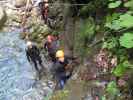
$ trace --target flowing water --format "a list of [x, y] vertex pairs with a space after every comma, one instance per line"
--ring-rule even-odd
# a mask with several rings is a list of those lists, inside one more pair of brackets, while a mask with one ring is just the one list
[[44, 82], [40, 81], [36, 81], [36, 72], [33, 66], [30, 65], [26, 58], [25, 51], [25, 43], [23, 40], [19, 39], [19, 32], [14, 32], [16, 33], [0, 33], [0, 100], [45, 100], [44, 98], [50, 93], [52, 92], [52, 88], [49, 86]]

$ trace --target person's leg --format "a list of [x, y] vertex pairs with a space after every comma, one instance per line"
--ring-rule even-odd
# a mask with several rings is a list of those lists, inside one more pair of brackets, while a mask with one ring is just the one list
[[37, 59], [39, 63], [39, 64], [41, 67], [42, 70], [43, 68], [42, 60], [40, 56], [38, 56]]
[[44, 12], [45, 20], [45, 24], [47, 24], [48, 20], [48, 8], [45, 8]]
[[46, 75], [46, 68], [43, 67], [45, 66], [43, 66], [41, 57], [39, 55], [38, 59], [37, 59], [41, 68], [39, 71], [40, 75], [40, 78], [45, 75]]
[[55, 89], [57, 90], [65, 88], [64, 87], [64, 81], [62, 80], [60, 75], [58, 74], [59, 75], [55, 74], [54, 76], [55, 76], [54, 80], [56, 81], [56, 84]]
[[65, 77], [65, 73], [62, 73], [59, 77], [59, 88], [62, 89], [63, 89], [65, 84], [67, 80], [66, 75]]
[[39, 69], [37, 65], [37, 61], [35, 59], [31, 61], [34, 63], [34, 68], [35, 66], [36, 71], [39, 71]]
[[51, 57], [52, 62], [56, 62], [55, 54], [53, 53], [49, 53], [50, 59]]
[[64, 88], [65, 82], [62, 78], [59, 82], [59, 88], [62, 89]]
[[44, 15], [44, 21], [46, 25], [47, 23], [47, 15]]

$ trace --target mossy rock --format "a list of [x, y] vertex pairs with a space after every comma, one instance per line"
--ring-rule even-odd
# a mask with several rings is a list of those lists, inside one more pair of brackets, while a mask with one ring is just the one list
[[69, 91], [67, 90], [58, 90], [60, 91], [57, 91], [53, 94], [55, 95], [51, 95], [53, 96], [49, 99], [51, 100], [68, 100]]

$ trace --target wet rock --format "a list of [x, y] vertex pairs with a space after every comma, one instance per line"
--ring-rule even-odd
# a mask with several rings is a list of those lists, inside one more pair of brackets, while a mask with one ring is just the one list
[[15, 7], [17, 7], [18, 8], [23, 6], [26, 5], [26, 1], [28, 0], [15, 0]]
[[35, 80], [32, 80], [27, 78], [23, 78], [19, 80], [15, 83], [16, 87], [17, 88], [21, 90], [25, 91], [31, 88], [32, 88], [33, 84], [34, 84]]
[[2, 7], [0, 7], [0, 22], [1, 20], [4, 16], [4, 12]]

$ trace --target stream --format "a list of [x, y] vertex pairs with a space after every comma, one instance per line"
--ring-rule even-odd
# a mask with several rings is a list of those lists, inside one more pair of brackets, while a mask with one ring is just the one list
[[47, 80], [43, 80], [37, 81], [36, 78], [36, 72], [33, 66], [31, 66], [29, 62], [27, 60], [25, 53], [25, 48], [26, 46], [24, 41], [19, 38], [19, 31], [14, 31], [16, 32], [4, 33], [0, 33], [0, 100], [45, 100], [44, 98], [48, 96], [51, 92], [52, 94], [52, 88], [53, 84], [51, 81]]

